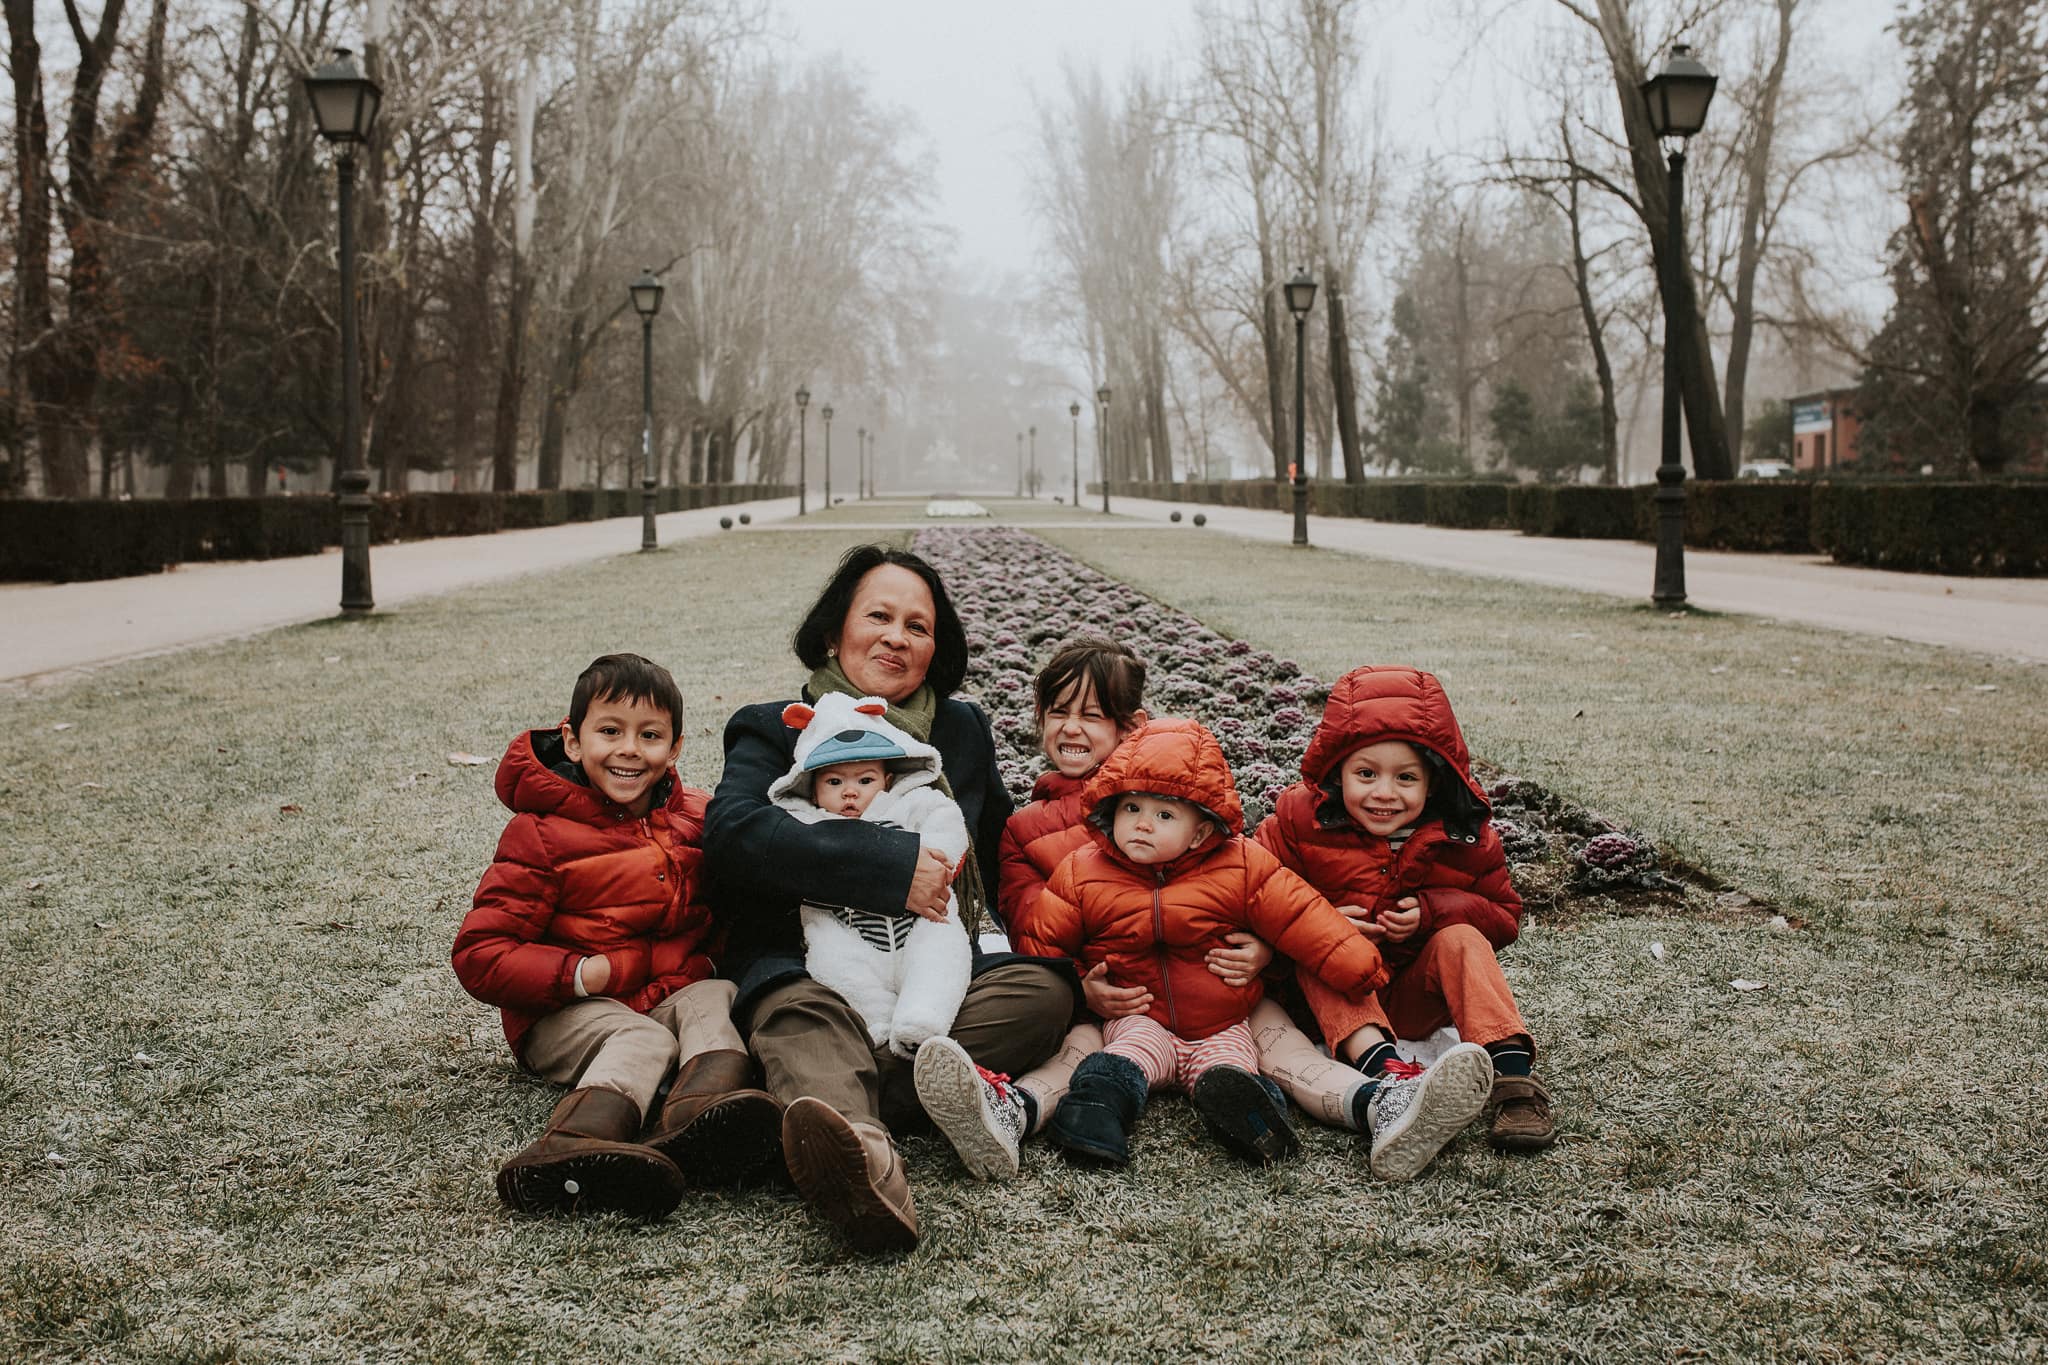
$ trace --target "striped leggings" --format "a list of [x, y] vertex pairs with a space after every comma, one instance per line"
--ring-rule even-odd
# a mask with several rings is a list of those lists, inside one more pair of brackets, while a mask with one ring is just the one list
[[1243, 1021], [1195, 1042], [1180, 1038], [1147, 1016], [1137, 1015], [1108, 1020], [1103, 1027], [1103, 1052], [1126, 1058], [1140, 1067], [1152, 1090], [1176, 1088], [1189, 1093], [1202, 1074], [1216, 1065], [1233, 1065], [1256, 1075], [1259, 1070], [1258, 1056], [1249, 1027]]

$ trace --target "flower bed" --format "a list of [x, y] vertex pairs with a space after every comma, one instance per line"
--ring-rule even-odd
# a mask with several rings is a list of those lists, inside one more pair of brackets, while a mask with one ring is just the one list
[[[1248, 832], [1269, 813], [1280, 792], [1300, 778], [1299, 765], [1327, 697], [1329, 684], [1304, 672], [1298, 663], [1220, 634], [1194, 618], [1094, 570], [1027, 531], [1004, 527], [921, 529], [913, 547], [943, 573], [966, 631], [971, 659], [964, 690], [989, 712], [998, 745], [1000, 771], [1013, 801], [1022, 805], [1045, 766], [1039, 749], [1032, 686], [1037, 671], [1062, 641], [1083, 634], [1103, 634], [1131, 647], [1148, 665], [1146, 705], [1154, 715], [1182, 715], [1199, 720], [1216, 734], [1236, 778]], [[1647, 840], [1532, 783], [1475, 765], [1490, 794], [1517, 888], [1535, 909], [1554, 905], [1569, 892], [1669, 891], [1679, 886], [1668, 873], [1703, 882], [1697, 875], [1667, 864]]]

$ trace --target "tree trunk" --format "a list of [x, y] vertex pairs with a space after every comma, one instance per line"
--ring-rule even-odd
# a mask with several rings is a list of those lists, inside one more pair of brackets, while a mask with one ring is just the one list
[[1337, 432], [1342, 451], [1345, 482], [1358, 483], [1364, 478], [1363, 454], [1357, 418], [1356, 384], [1348, 338], [1347, 306], [1340, 276], [1333, 267], [1327, 267], [1331, 274], [1331, 288], [1328, 298], [1329, 368]]
[[1293, 450], [1287, 363], [1291, 353], [1280, 317], [1282, 283], [1277, 274], [1268, 213], [1262, 193], [1256, 199], [1259, 263], [1262, 284], [1260, 330], [1271, 424], [1274, 478], [1284, 481]]
[[[1619, 482], [1619, 421], [1612, 363], [1604, 339], [1604, 330], [1592, 292], [1590, 261], [1584, 248], [1579, 207], [1580, 182], [1575, 171], [1565, 187], [1568, 223], [1573, 260], [1573, 279], [1582, 322], [1594, 361], [1601, 402], [1602, 445], [1602, 483], [1611, 486]], [[1566, 148], [1568, 160], [1574, 157], [1567, 134]]]

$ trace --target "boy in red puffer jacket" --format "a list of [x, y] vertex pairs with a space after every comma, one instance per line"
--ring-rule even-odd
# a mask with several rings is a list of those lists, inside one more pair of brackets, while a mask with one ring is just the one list
[[[521, 733], [512, 741], [496, 775], [496, 794], [514, 813], [453, 944], [453, 967], [468, 993], [501, 1009], [506, 1037], [525, 1068], [573, 1089], [555, 1108], [541, 1137], [503, 1165], [496, 1184], [505, 1203], [525, 1213], [611, 1210], [646, 1218], [662, 1218], [679, 1202], [684, 1183], [729, 1183], [779, 1164], [780, 1105], [752, 1084], [752, 1064], [730, 1019], [734, 984], [710, 979], [713, 930], [708, 907], [696, 898], [706, 793], [680, 784], [672, 767], [681, 746], [682, 699], [670, 673], [636, 654], [612, 654], [596, 659], [576, 680], [568, 719], [558, 728]], [[646, 1113], [664, 1077], [680, 1058], [682, 1066], [648, 1145], [638, 1141]]]
[[1335, 1054], [1371, 1073], [1374, 1059], [1391, 1054], [1393, 1037], [1422, 1037], [1449, 1023], [1466, 1043], [1482, 1044], [1492, 1060], [1489, 1138], [1506, 1150], [1540, 1150], [1555, 1139], [1548, 1090], [1532, 1073], [1533, 1043], [1494, 953], [1517, 937], [1522, 911], [1483, 789], [1473, 779], [1466, 745], [1445, 692], [1434, 675], [1407, 667], [1361, 667], [1337, 680], [1301, 764], [1304, 781], [1287, 789], [1256, 833], [1256, 840], [1338, 906], [1386, 958], [1393, 979], [1370, 1001], [1340, 995], [1306, 974], [1301, 987]]
[[1241, 837], [1242, 813], [1230, 771], [1215, 737], [1192, 720], [1150, 721], [1109, 756], [1082, 790], [1090, 842], [1062, 861], [1018, 933], [1021, 951], [1073, 959], [1084, 975], [1103, 968], [1112, 984], [1149, 993], [1149, 1009], [1106, 1021], [1103, 1050], [1081, 1062], [1049, 1131], [1070, 1152], [1121, 1165], [1129, 1160], [1128, 1136], [1150, 1090], [1173, 1087], [1189, 1093], [1206, 1126], [1232, 1150], [1252, 1160], [1270, 1161], [1297, 1149], [1281, 1090], [1258, 1072], [1258, 1058], [1246, 1020], [1263, 993], [1257, 975], [1234, 985], [1208, 967], [1208, 954], [1245, 930], [1274, 945], [1342, 998], [1360, 999], [1386, 978], [1377, 949], [1336, 910], [1262, 848]]

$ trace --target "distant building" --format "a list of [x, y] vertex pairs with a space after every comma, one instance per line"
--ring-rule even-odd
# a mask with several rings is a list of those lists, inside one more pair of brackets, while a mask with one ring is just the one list
[[1823, 473], [1859, 462], [1858, 438], [1863, 424], [1854, 407], [1858, 391], [1854, 388], [1836, 388], [1794, 397], [1788, 400], [1792, 414], [1794, 468], [1803, 473]]

